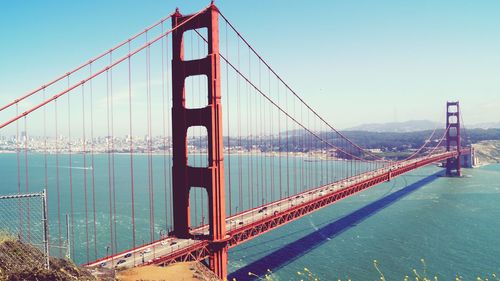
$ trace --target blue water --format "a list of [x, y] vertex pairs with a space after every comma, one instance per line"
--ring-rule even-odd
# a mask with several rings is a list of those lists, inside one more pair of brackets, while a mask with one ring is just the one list
[[[50, 155], [28, 153], [28, 192], [39, 192], [45, 187], [45, 167], [47, 167], [47, 180], [51, 254], [65, 256], [66, 249], [60, 250], [60, 245], [64, 246], [70, 241], [70, 256], [78, 263], [85, 263], [112, 253], [117, 253], [160, 238], [160, 233], [166, 233], [172, 229], [171, 168], [170, 155], [152, 155], [150, 165], [146, 154], [133, 155], [135, 237], [133, 244], [131, 170], [129, 154], [115, 154], [114, 158], [106, 154], [95, 154], [93, 170], [90, 155], [71, 154], [71, 162], [68, 154]], [[226, 211], [228, 216], [301, 191], [346, 177], [353, 172], [341, 161], [330, 161], [297, 157], [242, 155], [225, 156], [226, 196]], [[24, 153], [20, 153], [18, 162], [16, 154], [0, 154], [0, 194], [16, 193], [19, 187], [22, 192], [26, 191], [26, 172]], [[207, 192], [199, 188], [193, 188], [190, 194], [191, 208], [191, 222], [194, 227], [208, 222]], [[194, 166], [206, 165], [206, 155], [197, 154], [190, 156], [190, 164]], [[92, 179], [95, 187], [96, 235], [94, 240], [94, 229]], [[153, 220], [150, 216], [150, 186], [153, 191]], [[368, 169], [368, 165], [359, 162], [356, 166], [360, 171]], [[69, 226], [66, 225], [65, 214], [69, 215]], [[18, 166], [19, 162], [20, 181], [18, 179]], [[109, 215], [116, 210], [116, 216]], [[58, 205], [58, 185], [60, 197]], [[66, 232], [69, 228], [69, 240]], [[30, 219], [35, 223], [37, 218]], [[153, 174], [149, 178], [149, 170]], [[30, 215], [41, 217], [34, 213]]]
[[[500, 169], [500, 164], [474, 169], [465, 169], [463, 178], [437, 177], [441, 169], [433, 166], [425, 167], [337, 203], [230, 250], [229, 271], [240, 280], [248, 280], [248, 272], [263, 274], [270, 268], [276, 280], [299, 280], [296, 272], [306, 267], [323, 280], [347, 279], [358, 280], [378, 280], [378, 274], [372, 263], [376, 259], [388, 280], [400, 280], [414, 268], [421, 269], [420, 258], [425, 259], [430, 276], [437, 275], [442, 280], [453, 280], [457, 273], [471, 281], [477, 276], [500, 271]], [[289, 157], [287, 166], [285, 157], [269, 157], [232, 155], [226, 158], [226, 184], [229, 183], [229, 161], [231, 161], [232, 204], [227, 203], [228, 215], [278, 198], [280, 182], [282, 187], [281, 196], [300, 191], [310, 186], [319, 185], [336, 177], [348, 175], [342, 163], [330, 163], [330, 171], [319, 161], [306, 161], [299, 157]], [[84, 166], [82, 155], [72, 155], [73, 199], [73, 242], [72, 257], [78, 264], [106, 255], [106, 246], [110, 246], [109, 185], [108, 156], [103, 154], [95, 156], [96, 220], [97, 229], [96, 256], [94, 250], [90, 158]], [[114, 180], [116, 204], [116, 234], [115, 252], [132, 247], [130, 175], [129, 155], [116, 154]], [[150, 227], [147, 167], [147, 155], [135, 155], [134, 162], [136, 245], [150, 240]], [[171, 206], [167, 203], [165, 210], [165, 194], [170, 199], [170, 163], [167, 159], [166, 178], [164, 176], [163, 155], [154, 155], [153, 160], [154, 218], [154, 238], [158, 240], [160, 232], [171, 228]], [[54, 155], [48, 155], [49, 220], [52, 245], [58, 245], [57, 181]], [[16, 154], [1, 154], [0, 159], [0, 194], [16, 193], [18, 184]], [[68, 155], [61, 155], [59, 174], [61, 197], [61, 242], [66, 242], [64, 214], [70, 213], [69, 170]], [[45, 185], [44, 155], [40, 154], [29, 154], [29, 191], [40, 191]], [[191, 210], [193, 224], [201, 224], [206, 214], [206, 205]], [[201, 202], [207, 200], [201, 189], [191, 193], [192, 202]], [[88, 218], [85, 218], [84, 189], [84, 175], [87, 174]], [[21, 154], [21, 189], [25, 188], [23, 159]], [[86, 230], [89, 231], [89, 254], [87, 258]], [[52, 247], [51, 254], [59, 255], [58, 248]], [[249, 173], [260, 176], [248, 178]], [[242, 192], [241, 203], [239, 193], [240, 184]], [[275, 186], [275, 192], [271, 192], [271, 185]]]
[[387, 280], [402, 280], [405, 275], [414, 276], [411, 269], [416, 268], [421, 274], [424, 268], [419, 259], [425, 259], [427, 273], [432, 277], [436, 276], [441, 280], [454, 280], [456, 275], [463, 276], [465, 280], [476, 280], [476, 276], [484, 276], [500, 270], [500, 164], [474, 169], [465, 169], [463, 178], [438, 177], [442, 170], [436, 167], [425, 167], [323, 209], [230, 251], [230, 269], [238, 279], [248, 280], [248, 271], [263, 275], [267, 269], [271, 269], [276, 280], [301, 280], [296, 272], [307, 268], [322, 280], [350, 279], [355, 280], [376, 280], [379, 276], [373, 265], [373, 259], [377, 261]]

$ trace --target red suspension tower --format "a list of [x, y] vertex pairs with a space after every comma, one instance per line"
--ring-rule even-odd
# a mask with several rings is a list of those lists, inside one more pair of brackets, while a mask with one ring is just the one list
[[[208, 195], [209, 229], [209, 240], [211, 245], [210, 268], [221, 278], [225, 280], [227, 276], [227, 248], [225, 200], [222, 124], [222, 114], [220, 82], [219, 34], [218, 27], [218, 8], [213, 4], [200, 14], [183, 16], [177, 10], [172, 19], [172, 27], [177, 27], [172, 36], [173, 51], [172, 64], [172, 98], [173, 168], [173, 187], [174, 235], [180, 238], [190, 238], [190, 217], [189, 194], [191, 187], [200, 187], [206, 189]], [[202, 126], [207, 129], [208, 149], [208, 167], [192, 167], [188, 165], [187, 134], [188, 128], [194, 126]], [[208, 105], [202, 108], [190, 109], [185, 107], [185, 81], [188, 76], [206, 75], [208, 83]], [[192, 60], [184, 60], [183, 34], [187, 31], [207, 27], [208, 41], [208, 53], [206, 57]]]
[[459, 101], [456, 102], [447, 102], [446, 125], [448, 129], [446, 136], [446, 141], [447, 151], [457, 150], [457, 157], [452, 158], [448, 158], [446, 164], [446, 176], [461, 176], [461, 159], [460, 124], [460, 116]]

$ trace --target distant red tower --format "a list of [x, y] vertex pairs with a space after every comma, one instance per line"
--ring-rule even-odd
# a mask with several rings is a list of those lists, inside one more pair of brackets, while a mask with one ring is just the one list
[[[189, 194], [191, 187], [198, 187], [205, 188], [208, 194], [209, 220], [209, 239], [211, 246], [210, 267], [222, 280], [227, 278], [227, 250], [225, 198], [223, 154], [222, 115], [220, 80], [219, 36], [218, 25], [218, 8], [213, 4], [208, 9], [199, 14], [183, 16], [177, 11], [172, 18], [172, 26], [177, 28], [172, 35], [172, 49], [173, 53], [172, 62], [172, 98], [173, 168], [173, 187], [174, 235], [180, 238], [190, 238], [190, 217]], [[192, 167], [188, 165], [187, 131], [190, 126], [203, 126], [207, 129], [208, 141], [208, 167]], [[208, 83], [208, 104], [202, 108], [190, 109], [185, 107], [185, 81], [188, 76], [206, 75]], [[184, 58], [183, 36], [186, 31], [207, 27], [208, 53], [206, 57], [187, 61]]]
[[446, 145], [447, 151], [457, 150], [457, 157], [448, 158], [446, 164], [446, 176], [461, 176], [461, 159], [460, 124], [460, 114], [459, 101], [456, 102], [447, 102], [446, 123], [446, 128], [449, 128], [446, 135]]

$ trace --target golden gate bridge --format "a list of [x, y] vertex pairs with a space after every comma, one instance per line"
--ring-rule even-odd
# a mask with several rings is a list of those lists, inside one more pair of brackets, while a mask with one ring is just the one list
[[[64, 213], [69, 215], [67, 239], [73, 254], [78, 253], [84, 257], [82, 261], [88, 267], [131, 267], [152, 264], [165, 265], [181, 261], [204, 261], [220, 278], [227, 278], [228, 250], [265, 233], [345, 198], [423, 166], [444, 161], [447, 176], [461, 176], [461, 155], [472, 153], [461, 145], [461, 116], [458, 102], [447, 102], [445, 133], [436, 136], [437, 130], [410, 155], [398, 160], [387, 159], [361, 147], [337, 130], [305, 101], [267, 62], [213, 3], [195, 14], [182, 15], [179, 10], [82, 65], [1, 107], [0, 127], [3, 132], [15, 134], [17, 192], [29, 192], [43, 188], [48, 189], [51, 243], [62, 248], [64, 241]], [[43, 180], [30, 175], [36, 165], [43, 167]], [[34, 163], [33, 151], [43, 155], [43, 161]]]

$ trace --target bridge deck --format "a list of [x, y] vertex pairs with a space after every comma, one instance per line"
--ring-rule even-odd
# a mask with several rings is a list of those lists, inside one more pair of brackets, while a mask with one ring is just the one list
[[[368, 172], [343, 180], [315, 188], [238, 214], [226, 219], [227, 229], [229, 237], [229, 247], [233, 247], [239, 244], [328, 205], [361, 191], [417, 168], [456, 156], [456, 152], [444, 152], [428, 157], [423, 157], [396, 163], [377, 170]], [[168, 237], [140, 247], [89, 263], [87, 266], [92, 267], [98, 266], [105, 267], [130, 267], [148, 264], [167, 264], [180, 261], [197, 260], [203, 260], [209, 256], [209, 242], [202, 238], [208, 234], [208, 226], [201, 226], [192, 231], [193, 239], [180, 239], [173, 237]]]

